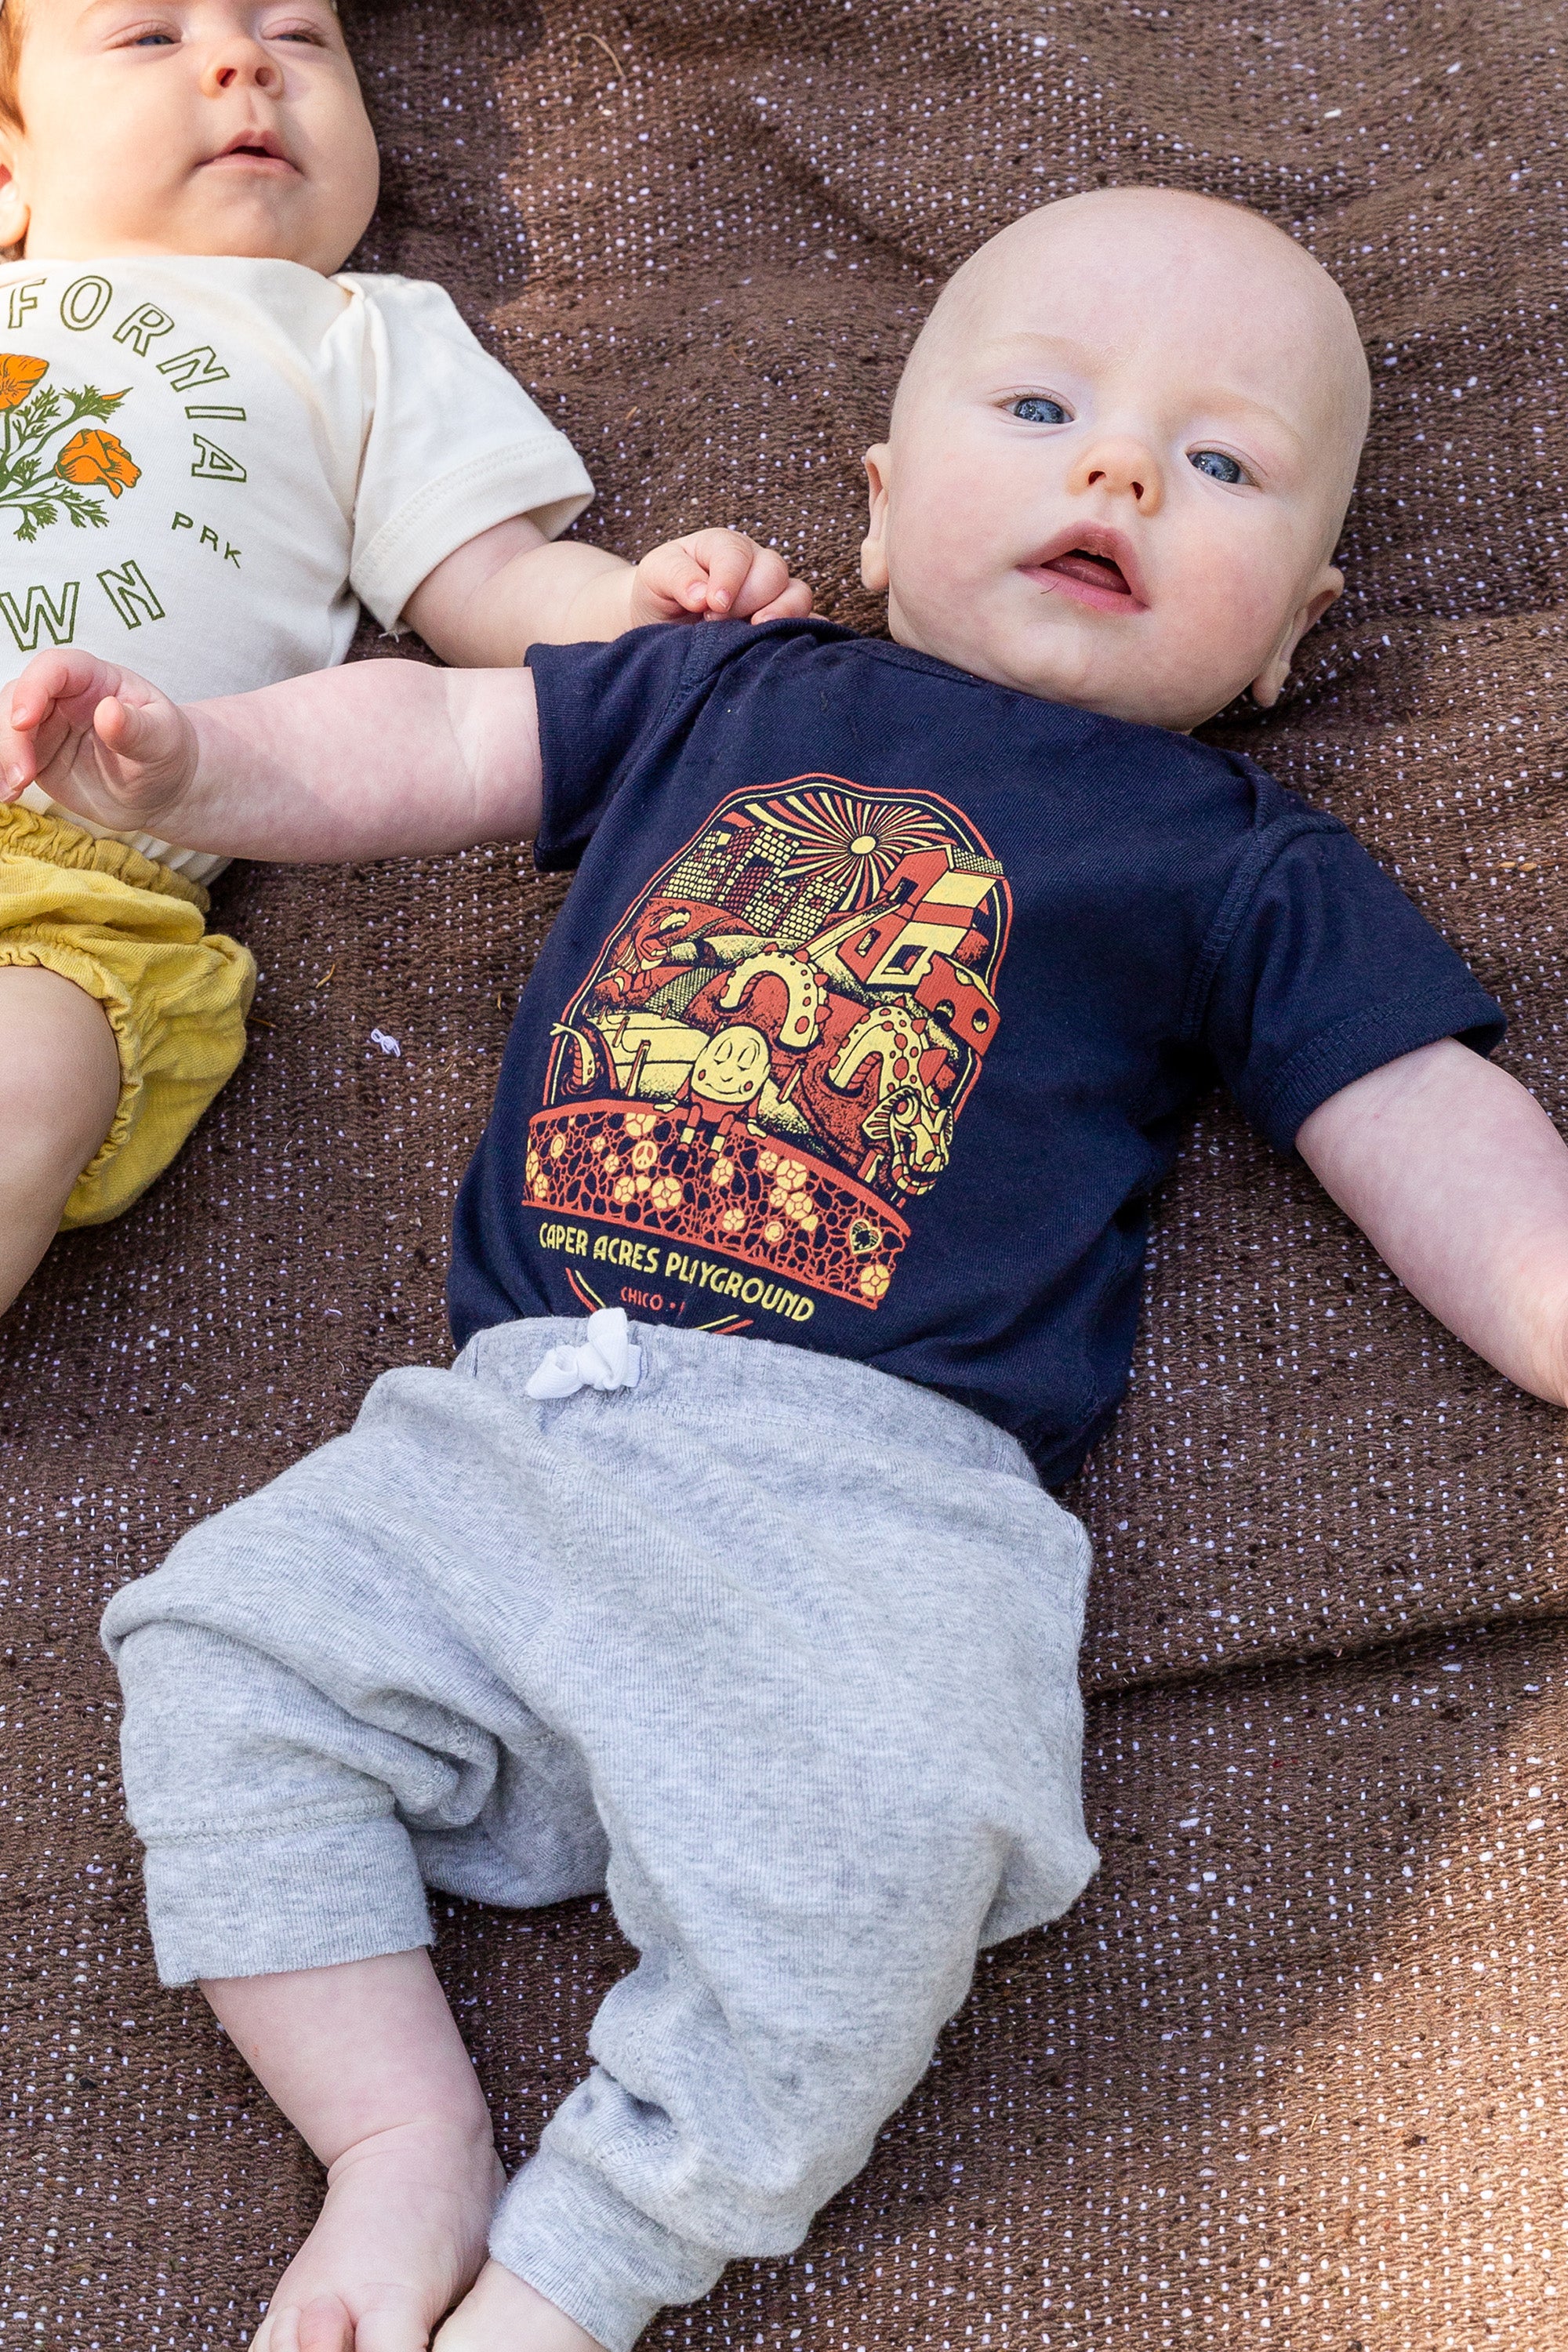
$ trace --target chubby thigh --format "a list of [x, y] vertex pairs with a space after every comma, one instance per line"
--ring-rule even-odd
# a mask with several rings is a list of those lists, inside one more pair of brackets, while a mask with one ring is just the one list
[[[1082, 1528], [1041, 1490], [1014, 1441], [959, 1406], [868, 1368], [770, 1343], [644, 1328], [639, 1387], [536, 1402], [523, 1386], [546, 1352], [582, 1327], [546, 1318], [482, 1333], [451, 1369], [385, 1375], [351, 1433], [184, 1539], [163, 1569], [117, 1595], [103, 1629], [125, 1686], [124, 1769], [132, 1818], [146, 1845], [150, 1913], [165, 1980], [319, 1966], [429, 1940], [420, 1882], [500, 1903], [537, 1904], [605, 1885], [641, 1964], [610, 1996], [594, 2029], [595, 2073], [566, 2105], [508, 2201], [534, 2283], [548, 2294], [554, 2240], [595, 2200], [673, 2249], [655, 2302], [702, 2291], [726, 2253], [781, 2252], [859, 2163], [967, 1990], [977, 1948], [1060, 1914], [1095, 1867], [1079, 1805], [1081, 1720], [1075, 1669], [1089, 1549]], [[628, 2325], [625, 2302], [599, 2313], [607, 2343]]]
[[56, 817], [13, 806], [0, 809], [0, 969], [48, 972], [72, 984], [98, 1004], [110, 1027], [119, 1064], [118, 1100], [64, 1205], [65, 1227], [103, 1223], [124, 1212], [167, 1166], [242, 1057], [256, 969], [247, 950], [205, 929], [205, 891], [114, 838], [100, 839]]

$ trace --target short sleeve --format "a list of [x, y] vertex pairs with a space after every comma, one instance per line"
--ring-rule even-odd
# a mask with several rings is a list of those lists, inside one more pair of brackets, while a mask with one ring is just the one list
[[1263, 835], [1249, 871], [1238, 876], [1216, 921], [1206, 961], [1210, 980], [1201, 1021], [1201, 1039], [1247, 1119], [1279, 1150], [1289, 1152], [1305, 1118], [1332, 1094], [1402, 1055], [1450, 1035], [1486, 1054], [1503, 1035], [1505, 1016], [1458, 955], [1347, 829], [1317, 818], [1299, 827], [1279, 846]]
[[650, 741], [693, 666], [721, 650], [719, 641], [737, 634], [729, 625], [660, 624], [639, 629], [607, 643], [533, 646], [527, 656], [536, 688], [543, 782], [543, 820], [534, 844], [535, 863], [543, 872], [574, 869], [637, 754]]
[[395, 629], [416, 589], [449, 553], [498, 523], [526, 515], [548, 537], [556, 536], [594, 497], [593, 484], [574, 449], [504, 368], [480, 347], [442, 288], [414, 279], [342, 276], [338, 281], [366, 303], [365, 356], [369, 417], [355, 497], [350, 582], [384, 628]]

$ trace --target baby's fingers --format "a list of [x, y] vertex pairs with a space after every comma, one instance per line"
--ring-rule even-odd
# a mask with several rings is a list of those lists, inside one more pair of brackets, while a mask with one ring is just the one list
[[21, 735], [37, 728], [53, 709], [84, 702], [85, 708], [76, 716], [77, 723], [86, 723], [91, 707], [117, 687], [120, 675], [90, 654], [70, 651], [55, 651], [34, 657], [12, 685], [9, 717], [12, 730]]
[[168, 705], [138, 706], [110, 695], [99, 701], [92, 714], [93, 730], [103, 748], [121, 761], [140, 768], [154, 764], [178, 752], [180, 746], [178, 721]]
[[172, 805], [188, 786], [195, 770], [195, 738], [187, 715], [160, 694], [150, 693], [145, 700], [130, 691], [106, 697], [93, 712], [92, 730], [96, 742], [96, 788], [126, 812], [152, 814]]
[[14, 684], [0, 700], [0, 806], [16, 801], [54, 756], [70, 731], [52, 700], [46, 700], [42, 716], [28, 727], [18, 727], [12, 713], [16, 688]]
[[802, 617], [812, 611], [811, 592], [804, 583], [793, 582], [784, 559], [739, 532], [717, 526], [653, 550], [636, 569], [631, 612], [634, 626], [648, 620]]
[[[699, 532], [685, 543], [706, 577], [705, 605], [708, 613], [714, 617], [728, 617], [742, 598], [759, 560], [768, 554], [744, 535], [721, 527]], [[690, 609], [700, 610], [701, 604], [693, 604]]]
[[708, 575], [686, 543], [669, 542], [649, 552], [635, 569], [632, 590], [631, 616], [632, 625], [699, 617], [705, 611], [708, 593]]
[[747, 541], [751, 558], [744, 581], [732, 600], [733, 617], [756, 621], [784, 617], [801, 617], [811, 612], [812, 596], [805, 583], [793, 582], [787, 562], [776, 551]]
[[791, 578], [783, 591], [749, 615], [753, 625], [784, 618], [804, 618], [810, 615], [814, 608], [813, 592], [806, 582]]

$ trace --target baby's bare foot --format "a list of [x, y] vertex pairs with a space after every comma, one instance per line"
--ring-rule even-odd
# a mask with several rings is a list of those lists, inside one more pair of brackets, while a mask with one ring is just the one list
[[486, 2236], [505, 2177], [488, 2137], [450, 2126], [408, 2124], [373, 2137], [344, 2151], [330, 2169], [327, 2199], [314, 2228], [277, 2286], [251, 2352], [426, 2352], [432, 2330], [474, 2279], [485, 2259]]
[[531, 2285], [493, 2260], [486, 2263], [469, 2293], [440, 2330], [432, 2352], [604, 2352], [599, 2343]]

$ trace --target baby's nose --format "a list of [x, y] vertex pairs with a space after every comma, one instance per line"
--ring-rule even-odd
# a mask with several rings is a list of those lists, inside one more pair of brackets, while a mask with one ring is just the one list
[[1099, 440], [1083, 451], [1069, 478], [1069, 488], [1077, 492], [1098, 488], [1115, 494], [1131, 496], [1142, 514], [1157, 512], [1163, 498], [1163, 479], [1152, 450], [1131, 436], [1110, 436]]
[[282, 89], [282, 71], [265, 47], [252, 40], [241, 40], [226, 44], [211, 58], [205, 79], [210, 92], [227, 91], [238, 87], [251, 86], [273, 96]]

